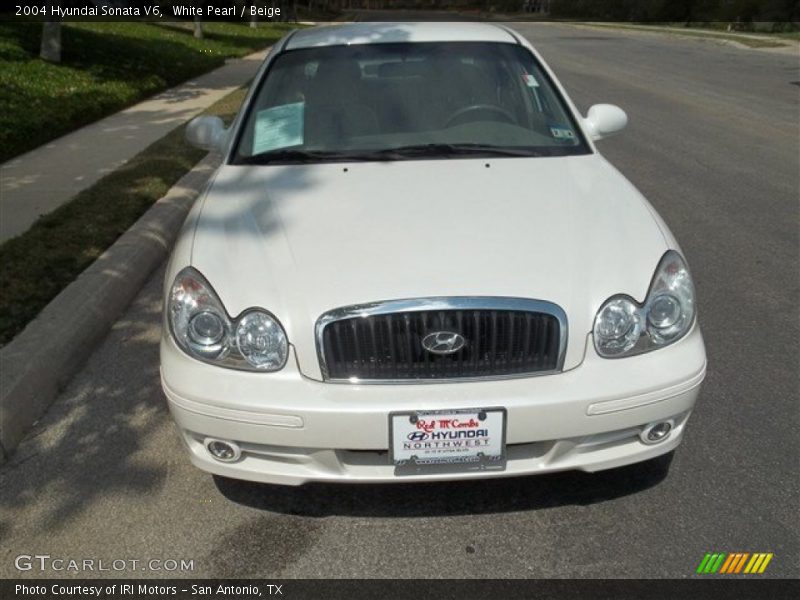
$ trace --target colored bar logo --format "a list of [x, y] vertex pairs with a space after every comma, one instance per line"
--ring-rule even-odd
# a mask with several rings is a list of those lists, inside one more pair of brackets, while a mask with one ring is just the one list
[[773, 553], [755, 553], [737, 552], [735, 553], [706, 553], [700, 564], [697, 568], [696, 573], [701, 574], [763, 574], [773, 557]]

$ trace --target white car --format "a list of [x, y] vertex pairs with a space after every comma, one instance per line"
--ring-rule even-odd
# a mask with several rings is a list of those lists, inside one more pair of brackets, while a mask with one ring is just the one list
[[538, 53], [513, 30], [488, 24], [374, 23], [315, 28], [294, 32], [273, 46], [230, 129], [214, 116], [195, 119], [186, 130], [192, 144], [221, 151], [224, 161], [189, 214], [167, 267], [161, 371], [164, 392], [192, 462], [205, 471], [234, 478], [293, 485], [309, 482], [398, 482], [524, 475], [572, 469], [595, 471], [647, 460], [672, 451], [680, 442], [706, 370], [704, 343], [697, 323], [695, 289], [685, 260], [671, 232], [640, 193], [595, 150], [594, 142], [623, 128], [628, 120], [622, 109], [600, 103], [581, 116]]

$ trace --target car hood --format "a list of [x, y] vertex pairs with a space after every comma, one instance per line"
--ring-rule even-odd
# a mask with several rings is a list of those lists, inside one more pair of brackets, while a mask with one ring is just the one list
[[337, 307], [390, 299], [442, 296], [505, 296], [546, 300], [560, 305], [567, 314], [569, 333], [565, 370], [580, 364], [596, 310], [610, 296], [621, 292], [643, 300], [656, 265], [669, 246], [651, 206], [601, 155], [575, 157], [427, 160], [397, 162], [275, 166], [222, 166], [209, 188], [195, 224], [191, 263], [210, 281], [232, 317], [253, 306], [265, 307], [281, 320], [293, 345], [301, 371], [310, 378], [321, 378], [313, 326], [322, 313]]

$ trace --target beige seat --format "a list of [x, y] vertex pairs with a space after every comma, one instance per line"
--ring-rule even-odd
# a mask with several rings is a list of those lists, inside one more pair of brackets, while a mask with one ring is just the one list
[[335, 148], [345, 145], [349, 138], [377, 133], [379, 129], [378, 122], [373, 110], [361, 100], [362, 78], [360, 66], [355, 60], [337, 59], [321, 62], [314, 77], [310, 83], [306, 96], [305, 125], [305, 144], [310, 147]]

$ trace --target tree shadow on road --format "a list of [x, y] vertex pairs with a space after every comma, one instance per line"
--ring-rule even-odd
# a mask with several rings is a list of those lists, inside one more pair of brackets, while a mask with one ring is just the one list
[[[133, 305], [131, 311], [117, 321], [91, 361], [69, 385], [0, 471], [0, 515], [8, 515], [9, 521], [0, 518], [0, 538], [18, 524], [12, 515], [21, 510], [36, 511], [35, 528], [54, 533], [85, 511], [116, 496], [148, 498], [164, 485], [168, 467], [143, 453], [149, 439], [168, 424], [168, 415], [160, 388], [158, 369], [158, 344], [161, 312], [160, 282], [156, 276]], [[129, 383], [136, 379], [136, 388]]]
[[568, 505], [589, 505], [641, 492], [659, 484], [667, 476], [673, 453], [646, 462], [598, 473], [567, 472], [536, 476], [449, 482], [378, 484], [331, 484], [315, 483], [294, 487], [254, 483], [214, 476], [219, 492], [230, 501], [253, 508], [272, 512], [311, 517], [341, 516], [360, 517], [395, 517], [400, 518], [450, 516], [473, 514], [488, 514], [536, 510]]

